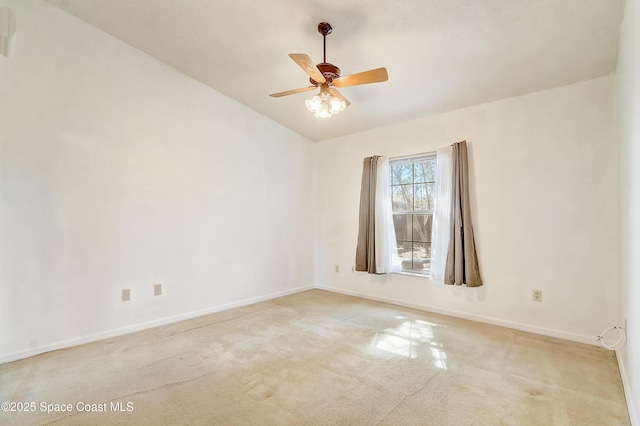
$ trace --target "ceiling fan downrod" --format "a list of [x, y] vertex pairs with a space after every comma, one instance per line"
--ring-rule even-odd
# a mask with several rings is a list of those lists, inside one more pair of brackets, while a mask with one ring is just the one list
[[[318, 31], [323, 37], [323, 62], [316, 65], [317, 69], [321, 72], [327, 83], [331, 84], [333, 80], [340, 77], [340, 69], [336, 66], [326, 61], [326, 36], [332, 33], [332, 26], [327, 22], [320, 22], [318, 25]], [[319, 86], [320, 83], [310, 78], [310, 82], [314, 85]]]
[[322, 34], [323, 36], [323, 63], [326, 63], [326, 36], [332, 33], [332, 29], [331, 25], [327, 22], [320, 22], [318, 25], [318, 32]]

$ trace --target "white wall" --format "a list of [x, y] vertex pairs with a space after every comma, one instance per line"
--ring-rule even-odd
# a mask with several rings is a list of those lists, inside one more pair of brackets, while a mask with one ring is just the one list
[[[560, 88], [518, 97], [323, 142], [318, 145], [318, 221], [317, 284], [335, 290], [380, 299], [560, 337], [593, 343], [597, 334], [618, 320], [618, 232], [617, 137], [615, 119], [615, 77], [606, 77]], [[463, 139], [468, 141], [474, 226], [481, 272], [485, 286], [476, 289], [448, 286], [420, 277], [402, 275], [378, 276], [351, 272], [355, 254], [362, 158], [372, 155], [399, 156], [430, 151]], [[532, 302], [532, 289], [543, 290], [543, 302]], [[340, 265], [340, 273], [334, 273], [334, 265]]]
[[[313, 285], [312, 190], [313, 143], [94, 28], [39, 0], [4, 0], [17, 16], [18, 28], [15, 56], [0, 59], [0, 362], [58, 347], [119, 333]], [[131, 288], [131, 302], [120, 302], [122, 288]], [[155, 282], [165, 285], [162, 297], [152, 296]]]
[[630, 413], [634, 425], [640, 425], [640, 225], [637, 220], [640, 216], [640, 50], [640, 0], [626, 0], [624, 19], [622, 27], [617, 72], [618, 79], [620, 162], [621, 266], [621, 322], [627, 321], [628, 342], [619, 352], [619, 362], [621, 367]]

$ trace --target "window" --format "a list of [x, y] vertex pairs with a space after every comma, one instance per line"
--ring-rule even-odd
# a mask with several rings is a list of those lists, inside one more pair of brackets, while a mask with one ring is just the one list
[[396, 237], [397, 252], [400, 259], [402, 271], [415, 273], [428, 274], [430, 270], [432, 258], [432, 230], [435, 201], [436, 167], [436, 154], [392, 160], [389, 161], [390, 189], [392, 204], [393, 225]]

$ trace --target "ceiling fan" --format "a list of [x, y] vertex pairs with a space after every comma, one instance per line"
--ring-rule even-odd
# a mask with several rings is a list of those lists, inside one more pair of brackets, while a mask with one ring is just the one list
[[320, 92], [310, 100], [306, 100], [306, 106], [316, 117], [327, 118], [344, 110], [350, 103], [336, 88], [388, 81], [387, 69], [383, 67], [341, 77], [341, 72], [338, 67], [326, 61], [326, 36], [332, 32], [331, 24], [322, 21], [318, 25], [318, 31], [323, 37], [323, 62], [315, 65], [309, 56], [305, 54], [289, 54], [290, 58], [300, 66], [310, 77], [311, 86], [271, 94], [270, 96], [277, 98], [320, 88]]

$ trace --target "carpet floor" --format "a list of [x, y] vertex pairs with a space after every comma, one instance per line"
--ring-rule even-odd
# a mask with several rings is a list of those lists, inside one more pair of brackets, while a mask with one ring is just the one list
[[290, 425], [630, 425], [615, 354], [602, 348], [318, 290], [309, 291], [123, 336], [0, 365], [0, 402], [13, 401], [20, 412], [0, 411], [0, 424], [135, 424]]

